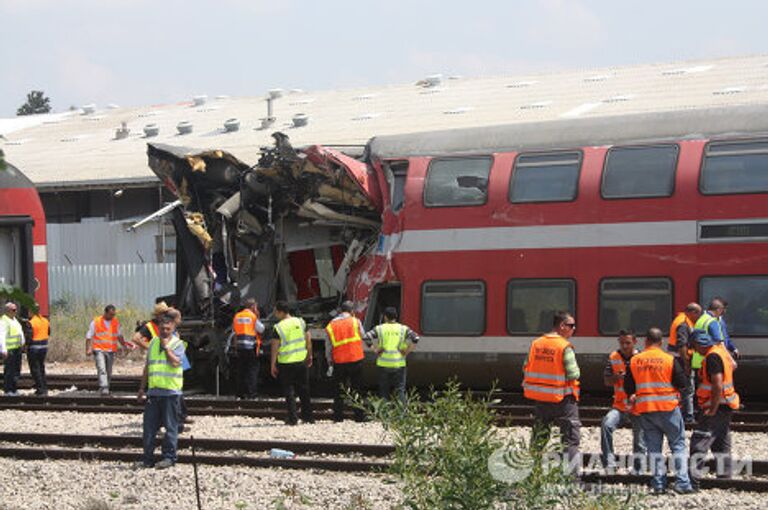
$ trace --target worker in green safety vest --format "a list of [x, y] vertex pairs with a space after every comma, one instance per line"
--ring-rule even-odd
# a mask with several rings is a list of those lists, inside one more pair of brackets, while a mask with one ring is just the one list
[[376, 341], [375, 351], [377, 356], [377, 363], [379, 378], [379, 394], [381, 398], [389, 399], [394, 393], [401, 402], [405, 404], [406, 368], [406, 359], [409, 353], [413, 351], [419, 340], [418, 335], [408, 327], [397, 322], [398, 318], [398, 311], [393, 307], [387, 307], [384, 312], [384, 322], [374, 328], [365, 335], [364, 340], [368, 347], [372, 347]]
[[[183, 387], [183, 371], [182, 360], [185, 348], [183, 340], [174, 335], [175, 327], [174, 317], [163, 314], [158, 323], [159, 333], [149, 342], [146, 361], [139, 392], [139, 400], [146, 398], [143, 420], [143, 438], [144, 454], [139, 466], [163, 469], [173, 466], [177, 459], [177, 450], [179, 427], [180, 403]], [[155, 437], [161, 426], [166, 429], [162, 444], [162, 459], [156, 465], [154, 461]]]
[[[707, 311], [701, 315], [694, 325], [691, 335], [694, 346], [697, 338], [707, 339], [711, 339], [710, 343], [715, 344], [723, 342], [725, 339], [723, 334], [719, 319], [723, 314], [725, 310], [724, 304], [718, 299], [713, 299], [709, 304]], [[697, 352], [694, 352], [691, 359], [691, 365], [692, 369], [697, 370], [701, 369], [703, 356]]]
[[21, 324], [17, 318], [18, 306], [12, 302], [7, 302], [4, 306], [4, 315], [0, 316], [0, 353], [4, 362], [4, 384], [3, 386], [4, 394], [8, 396], [18, 396], [17, 386], [17, 382], [20, 376], [22, 357], [22, 348], [25, 343], [25, 338]]
[[285, 423], [295, 426], [298, 422], [296, 407], [296, 392], [301, 402], [302, 420], [306, 423], [314, 423], [313, 412], [309, 389], [309, 369], [312, 365], [312, 343], [311, 336], [303, 319], [291, 315], [288, 304], [283, 301], [279, 301], [275, 304], [274, 315], [279, 321], [274, 327], [271, 337], [271, 373], [273, 377], [278, 378], [287, 403], [288, 417]]

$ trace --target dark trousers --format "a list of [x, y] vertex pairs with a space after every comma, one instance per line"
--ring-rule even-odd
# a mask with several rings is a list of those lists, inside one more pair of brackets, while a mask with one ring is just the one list
[[732, 478], [731, 433], [730, 427], [732, 416], [732, 410], [721, 404], [714, 416], [700, 416], [690, 439], [690, 474], [691, 480], [695, 485], [702, 476], [701, 470], [703, 466], [705, 457], [710, 448], [716, 459], [716, 473], [719, 478]]
[[43, 395], [47, 394], [47, 388], [45, 366], [45, 361], [47, 353], [47, 348], [38, 349], [28, 348], [27, 356], [30, 373], [34, 381], [36, 395]]
[[395, 395], [401, 403], [406, 404], [405, 388], [406, 384], [406, 367], [394, 368], [390, 368], [378, 367], [379, 377], [379, 396], [384, 399], [390, 399], [392, 395]]
[[237, 349], [238, 385], [238, 395], [244, 398], [255, 398], [257, 395], [257, 391], [259, 367], [259, 360], [254, 349]]
[[278, 376], [282, 391], [286, 401], [288, 413], [288, 423], [297, 424], [296, 397], [297, 393], [301, 403], [302, 420], [309, 422], [313, 421], [313, 412], [309, 389], [309, 373], [306, 363], [302, 362], [293, 363], [277, 364], [278, 370]]
[[534, 406], [534, 422], [532, 443], [537, 447], [542, 448], [549, 442], [552, 425], [558, 425], [563, 448], [567, 454], [569, 461], [574, 461], [579, 456], [580, 436], [580, 428], [581, 424], [579, 414], [578, 404], [573, 396], [566, 396], [560, 403], [536, 402]]
[[21, 370], [22, 356], [21, 348], [18, 348], [7, 351], [7, 357], [4, 363], [4, 394], [15, 393], [17, 390], [17, 385]]
[[175, 462], [177, 458], [178, 432], [180, 408], [179, 410], [180, 395], [171, 395], [167, 396], [149, 396], [146, 401], [143, 418], [143, 461], [146, 466], [152, 466], [154, 462], [155, 438], [161, 426], [165, 429], [161, 450], [163, 459], [168, 459]]
[[[334, 389], [333, 414], [334, 420], [339, 421], [343, 421], [344, 399], [344, 387], [348, 387], [353, 393], [362, 394], [363, 389], [362, 378], [363, 362], [362, 360], [355, 362], [334, 364], [333, 368], [334, 382], [335, 382]], [[355, 421], [361, 421], [364, 419], [364, 414], [362, 409], [354, 408]]]

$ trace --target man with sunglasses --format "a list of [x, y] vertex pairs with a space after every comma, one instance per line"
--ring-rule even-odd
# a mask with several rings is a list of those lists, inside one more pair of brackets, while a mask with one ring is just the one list
[[559, 428], [563, 447], [566, 451], [570, 467], [575, 469], [579, 465], [580, 423], [578, 406], [580, 373], [573, 347], [568, 339], [573, 336], [576, 326], [575, 320], [569, 312], [559, 311], [553, 316], [553, 327], [550, 332], [534, 340], [531, 345], [524, 367], [523, 389], [525, 397], [535, 402], [534, 411], [533, 444], [541, 449], [549, 441], [551, 425], [556, 424]]
[[24, 334], [21, 324], [16, 317], [18, 309], [17, 305], [12, 302], [7, 302], [4, 307], [4, 314], [0, 319], [0, 353], [4, 361], [4, 394], [10, 396], [18, 396], [17, 383], [20, 376], [22, 355], [22, 347], [25, 342]]

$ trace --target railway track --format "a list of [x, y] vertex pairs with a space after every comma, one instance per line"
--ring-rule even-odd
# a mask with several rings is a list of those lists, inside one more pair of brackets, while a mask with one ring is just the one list
[[[384, 472], [391, 466], [387, 459], [395, 450], [391, 445], [371, 444], [321, 443], [309, 442], [234, 440], [202, 438], [193, 440], [197, 451], [194, 460], [198, 465], [225, 466], [242, 466], [264, 468], [306, 469], [343, 472]], [[139, 461], [143, 438], [136, 436], [72, 435], [60, 434], [34, 434], [5, 432], [0, 434], [0, 443], [16, 443], [12, 446], [0, 446], [0, 457], [30, 460], [63, 460], [132, 462]], [[702, 489], [718, 489], [768, 493], [768, 479], [762, 477], [768, 474], [768, 461], [753, 461], [751, 478], [732, 479], [702, 478]], [[646, 475], [612, 474], [584, 471], [579, 479], [585, 484], [602, 484], [647, 485], [650, 478]], [[183, 464], [193, 463], [193, 455], [184, 452], [192, 446], [192, 439], [180, 438], [178, 463]], [[293, 451], [299, 457], [287, 459], [272, 458], [266, 455], [272, 447]], [[322, 457], [330, 455], [359, 455], [369, 459], [343, 459]], [[584, 455], [585, 465], [590, 465], [596, 457], [596, 452]]]
[[[8, 397], [2, 396], [0, 400], [0, 410], [15, 410], [34, 411], [133, 414], [143, 413], [144, 406], [137, 399], [128, 397], [106, 397], [62, 396], [40, 397], [30, 396]], [[192, 397], [185, 400], [189, 415], [198, 416], [241, 416], [257, 418], [271, 418], [282, 419], [287, 416], [282, 400], [241, 400]], [[496, 404], [493, 407], [497, 414], [499, 426], [530, 426], [533, 422], [531, 406], [523, 405]], [[731, 430], [739, 432], [768, 432], [768, 412], [759, 412], [744, 411], [735, 413]], [[599, 426], [608, 408], [591, 406], [581, 406], [580, 411], [583, 426]], [[316, 400], [312, 403], [318, 418], [330, 418], [332, 411], [330, 400]]]

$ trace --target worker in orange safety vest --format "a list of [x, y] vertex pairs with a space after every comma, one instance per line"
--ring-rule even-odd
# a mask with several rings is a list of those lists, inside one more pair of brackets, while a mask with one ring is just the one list
[[[361, 394], [363, 390], [362, 372], [364, 355], [363, 346], [364, 329], [360, 320], [352, 315], [354, 304], [350, 301], [344, 301], [340, 307], [340, 313], [326, 326], [327, 339], [325, 343], [326, 356], [334, 381], [333, 419], [337, 422], [343, 421], [344, 399], [343, 391], [345, 386], [354, 392]], [[364, 412], [360, 409], [355, 407], [354, 412], [355, 420], [359, 422], [364, 421]]]
[[260, 360], [262, 353], [262, 339], [261, 334], [265, 331], [265, 327], [259, 318], [258, 304], [255, 299], [246, 299], [240, 311], [233, 316], [233, 331], [232, 340], [234, 344], [237, 360], [238, 382], [238, 397], [244, 399], [253, 399], [257, 397], [257, 392]]
[[686, 377], [680, 361], [662, 349], [663, 333], [659, 328], [650, 328], [647, 334], [644, 351], [632, 357], [629, 371], [624, 380], [624, 387], [634, 411], [639, 414], [642, 429], [649, 456], [651, 471], [651, 490], [656, 494], [666, 493], [667, 477], [667, 470], [662, 453], [663, 438], [666, 437], [672, 454], [676, 476], [675, 492], [682, 494], [694, 492], [689, 479], [685, 440], [685, 427], [679, 406], [679, 392], [684, 391], [687, 385]]
[[636, 413], [631, 412], [627, 393], [624, 388], [624, 378], [629, 369], [631, 358], [638, 353], [636, 346], [637, 340], [632, 330], [620, 330], [618, 340], [619, 348], [610, 354], [603, 374], [604, 384], [613, 387], [614, 397], [612, 407], [603, 419], [601, 425], [601, 462], [607, 472], [614, 472], [617, 468], [613, 444], [613, 435], [616, 429], [623, 424], [631, 424], [633, 439], [633, 472], [641, 472], [646, 448], [639, 420]]
[[86, 337], [86, 356], [93, 355], [97, 371], [99, 388], [102, 395], [108, 395], [115, 355], [118, 350], [118, 344], [125, 348], [129, 348], [124, 339], [121, 330], [119, 321], [116, 315], [116, 307], [111, 304], [105, 307], [102, 315], [94, 318], [90, 324]]
[[559, 426], [562, 443], [572, 467], [577, 467], [579, 455], [580, 435], [580, 422], [578, 406], [580, 373], [573, 348], [569, 340], [575, 332], [576, 324], [574, 317], [569, 312], [559, 311], [553, 316], [553, 327], [550, 332], [534, 340], [531, 345], [523, 370], [523, 388], [525, 397], [534, 401], [534, 412], [533, 443], [541, 447], [549, 441], [551, 424], [555, 424]]
[[700, 382], [696, 392], [697, 399], [701, 414], [690, 439], [690, 475], [694, 489], [698, 488], [705, 457], [710, 449], [716, 458], [717, 476], [723, 478], [732, 478], [731, 437], [730, 425], [733, 413], [740, 405], [740, 398], [735, 389], [733, 375], [736, 364], [723, 342], [717, 342], [709, 335], [697, 335], [694, 340], [696, 349], [704, 358], [700, 372]]
[[32, 313], [32, 316], [29, 321], [32, 331], [31, 339], [27, 346], [27, 357], [30, 373], [34, 381], [35, 391], [35, 395], [40, 396], [47, 396], [47, 390], [45, 362], [47, 354], [50, 335], [50, 323], [48, 319], [40, 314], [39, 310]]
[[698, 303], [690, 302], [683, 311], [677, 314], [670, 327], [667, 350], [674, 356], [680, 359], [683, 368], [688, 377], [689, 384], [685, 391], [681, 393], [681, 402], [684, 421], [691, 424], [694, 420], [694, 401], [695, 373], [691, 368], [691, 360], [694, 346], [689, 345], [694, 326], [702, 314], [702, 307]]

